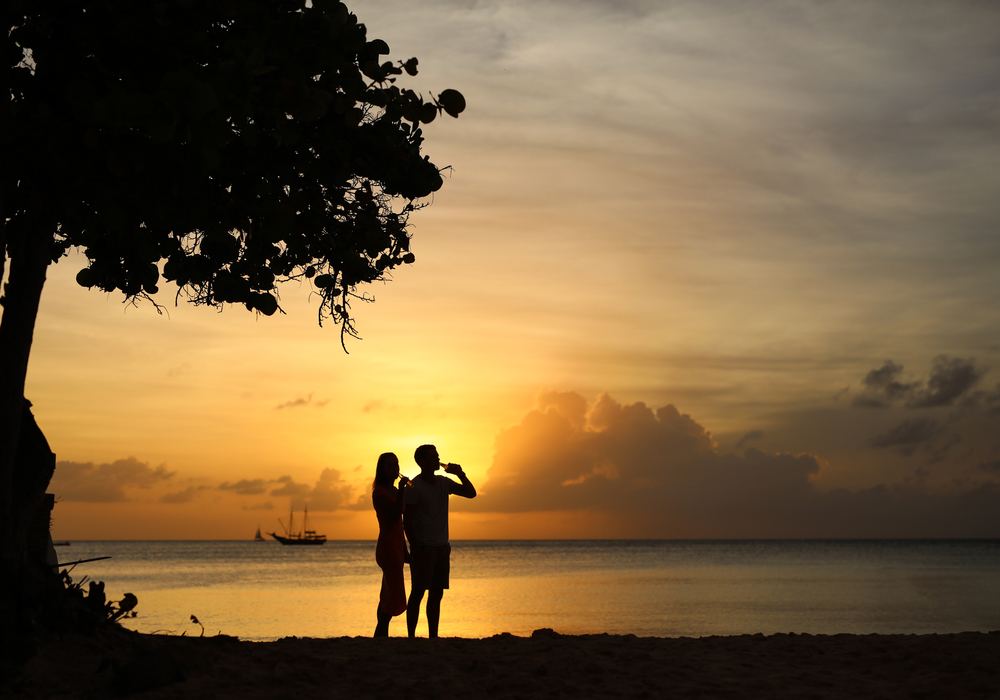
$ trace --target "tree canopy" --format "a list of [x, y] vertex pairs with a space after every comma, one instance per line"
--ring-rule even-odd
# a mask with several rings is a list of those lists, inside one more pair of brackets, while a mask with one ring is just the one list
[[365, 296], [358, 286], [384, 278], [391, 269], [415, 260], [409, 249], [408, 216], [443, 183], [439, 169], [421, 153], [422, 127], [443, 112], [457, 117], [466, 105], [460, 93], [450, 89], [428, 99], [396, 82], [417, 73], [417, 59], [389, 62], [387, 43], [367, 36], [365, 25], [338, 0], [143, 0], [24, 0], [8, 0], [1, 12], [10, 30], [5, 47], [4, 89], [11, 97], [0, 106], [0, 150], [4, 155], [0, 185], [0, 248], [13, 260], [28, 237], [50, 237], [49, 260], [56, 261], [72, 247], [80, 247], [89, 262], [76, 277], [81, 285], [137, 298], [155, 294], [163, 280], [177, 284], [179, 298], [214, 306], [237, 304], [268, 316], [280, 310], [277, 284], [306, 277], [320, 296], [319, 318], [340, 324], [343, 333], [355, 334], [349, 303]]
[[177, 284], [177, 298], [218, 307], [234, 303], [268, 316], [280, 310], [277, 288], [284, 280], [305, 279], [319, 295], [319, 320], [334, 320], [343, 334], [355, 334], [350, 301], [369, 298], [358, 288], [415, 259], [409, 248], [408, 217], [443, 181], [439, 170], [422, 152], [422, 127], [443, 112], [455, 117], [465, 109], [464, 97], [454, 89], [426, 98], [396, 81], [417, 73], [417, 60], [389, 61], [386, 42], [368, 37], [365, 26], [338, 0], [2, 0], [0, 18], [6, 31], [0, 62], [0, 242], [0, 281], [5, 278], [0, 321], [0, 620], [0, 675], [25, 654], [44, 594], [51, 594], [54, 574], [44, 547], [52, 503], [44, 494], [55, 458], [46, 444], [29, 455], [30, 435], [22, 442], [22, 424], [35, 425], [23, 395], [33, 333], [48, 266], [77, 247], [89, 261], [76, 277], [83, 287], [122, 292], [127, 299], [152, 298], [163, 280]]

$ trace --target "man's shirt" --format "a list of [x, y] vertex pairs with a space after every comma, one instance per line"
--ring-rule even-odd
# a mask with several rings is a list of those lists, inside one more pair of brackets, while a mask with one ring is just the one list
[[405, 492], [405, 504], [404, 518], [406, 533], [412, 544], [425, 545], [445, 545], [449, 542], [448, 519], [448, 505], [449, 495], [455, 492], [459, 485], [450, 478], [440, 475], [434, 475], [432, 480], [419, 476], [413, 479]]

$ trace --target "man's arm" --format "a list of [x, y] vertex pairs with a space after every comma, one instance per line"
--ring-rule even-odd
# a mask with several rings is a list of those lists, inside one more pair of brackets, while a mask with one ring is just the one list
[[445, 467], [445, 472], [457, 476], [462, 483], [458, 484], [451, 482], [450, 493], [471, 499], [476, 497], [477, 492], [471, 481], [469, 480], [461, 466], [456, 464], [450, 464]]

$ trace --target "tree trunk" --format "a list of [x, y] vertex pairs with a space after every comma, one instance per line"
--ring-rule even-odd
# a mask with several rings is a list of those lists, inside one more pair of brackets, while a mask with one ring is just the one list
[[51, 545], [50, 526], [54, 497], [46, 492], [55, 469], [55, 456], [30, 410], [30, 402], [25, 400], [13, 478], [12, 516], [13, 526], [12, 541], [20, 544], [22, 551], [20, 579], [22, 584], [18, 614], [29, 639], [31, 631], [43, 628], [52, 628], [59, 623], [57, 610], [59, 598], [63, 589], [55, 564], [55, 553]]
[[23, 512], [21, 507], [15, 508], [15, 473], [18, 468], [18, 448], [26, 411], [24, 393], [27, 368], [40, 298], [50, 257], [51, 235], [36, 232], [32, 235], [22, 231], [18, 235], [9, 230], [7, 244], [10, 261], [10, 277], [5, 289], [3, 317], [0, 321], [0, 621], [0, 652], [4, 663], [15, 661], [31, 651], [25, 645], [30, 642], [25, 594], [26, 534], [15, 513]]

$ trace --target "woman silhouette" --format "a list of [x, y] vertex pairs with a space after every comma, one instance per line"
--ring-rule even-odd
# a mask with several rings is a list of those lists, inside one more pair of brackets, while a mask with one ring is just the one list
[[[376, 561], [383, 573], [374, 637], [387, 637], [389, 624], [392, 617], [400, 614], [406, 610], [407, 602], [404, 586], [403, 568], [407, 555], [402, 519], [402, 514], [405, 500], [403, 492], [409, 480], [399, 474], [399, 464], [397, 456], [392, 453], [383, 453], [378, 458], [372, 492], [372, 500], [379, 526], [379, 535], [376, 547]], [[398, 476], [398, 489], [392, 487]]]

